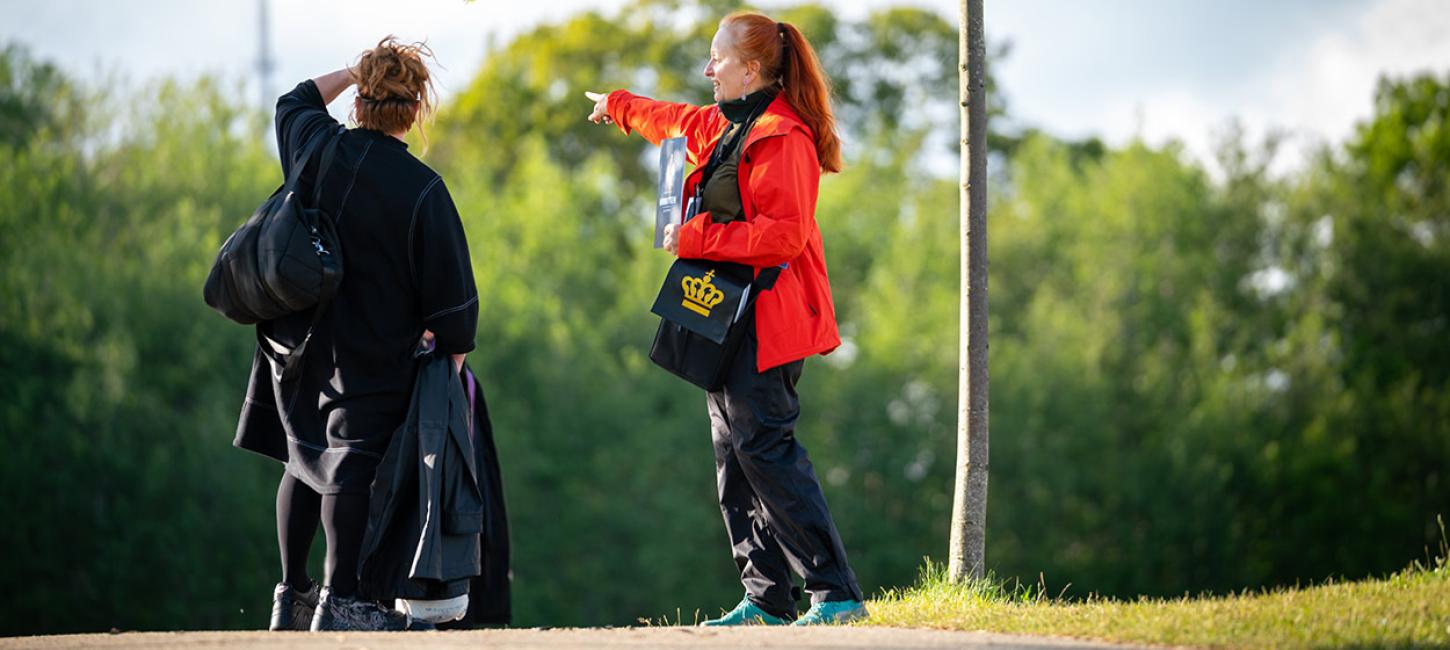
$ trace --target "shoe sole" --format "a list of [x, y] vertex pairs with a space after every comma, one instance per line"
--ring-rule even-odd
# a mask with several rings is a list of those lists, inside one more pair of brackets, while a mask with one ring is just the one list
[[792, 626], [803, 626], [842, 625], [870, 618], [869, 612], [862, 610], [840, 615], [830, 621], [812, 622], [805, 622], [801, 620], [791, 623]]

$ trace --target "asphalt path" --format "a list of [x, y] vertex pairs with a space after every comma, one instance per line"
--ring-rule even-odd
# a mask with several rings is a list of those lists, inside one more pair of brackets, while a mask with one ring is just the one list
[[397, 633], [219, 632], [137, 632], [0, 638], [0, 648], [34, 648], [38, 649], [85, 648], [121, 649], [160, 648], [248, 649], [271, 648], [303, 650], [397, 648], [448, 649], [452, 648], [520, 650], [562, 650], [604, 648], [654, 648], [688, 650], [710, 648], [775, 648], [795, 650], [859, 649], [905, 650], [950, 648], [1031, 650], [1112, 649], [1135, 647], [1070, 639], [917, 629], [835, 626], [808, 628], [727, 628], [670, 627], [519, 629]]

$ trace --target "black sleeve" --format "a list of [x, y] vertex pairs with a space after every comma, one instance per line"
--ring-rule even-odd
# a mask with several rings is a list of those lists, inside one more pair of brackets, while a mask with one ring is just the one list
[[335, 129], [340, 125], [330, 115], [315, 83], [309, 79], [300, 83], [291, 91], [278, 98], [275, 113], [275, 124], [279, 157], [281, 161], [284, 175], [290, 173], [292, 161], [310, 139], [322, 130]]
[[478, 314], [478, 300], [467, 242], [460, 217], [448, 191], [441, 178], [435, 178], [418, 198], [410, 228], [410, 253], [413, 276], [419, 295], [420, 313], [425, 327], [435, 333], [437, 350], [442, 353], [457, 354], [473, 351]]

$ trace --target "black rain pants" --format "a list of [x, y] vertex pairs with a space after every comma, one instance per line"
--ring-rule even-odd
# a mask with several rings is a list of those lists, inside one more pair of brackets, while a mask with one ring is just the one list
[[795, 427], [800, 411], [796, 388], [805, 362], [795, 361], [757, 374], [754, 324], [750, 318], [736, 325], [750, 327], [721, 390], [707, 394], [716, 463], [719, 501], [734, 558], [749, 599], [769, 613], [786, 618], [795, 618], [792, 570], [803, 578], [813, 603], [864, 599], [805, 448], [795, 438]]

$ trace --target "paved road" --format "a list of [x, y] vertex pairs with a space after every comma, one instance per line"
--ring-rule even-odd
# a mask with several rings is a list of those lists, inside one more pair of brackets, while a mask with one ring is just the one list
[[0, 648], [34, 648], [47, 650], [65, 648], [181, 648], [236, 649], [271, 648], [297, 649], [452, 648], [519, 650], [562, 650], [604, 648], [657, 648], [687, 650], [717, 648], [775, 648], [797, 650], [853, 649], [920, 650], [948, 648], [1035, 650], [1119, 649], [1132, 647], [1053, 638], [1017, 636], [986, 633], [884, 628], [832, 627], [806, 629], [756, 628], [709, 629], [689, 627], [517, 629], [413, 633], [352, 633], [170, 632], [101, 634], [0, 638]]

